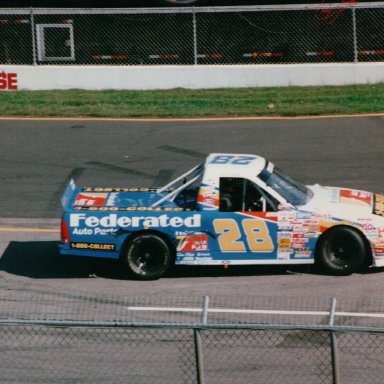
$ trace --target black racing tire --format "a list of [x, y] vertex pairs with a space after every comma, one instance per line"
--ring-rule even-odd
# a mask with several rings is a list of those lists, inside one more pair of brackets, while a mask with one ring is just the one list
[[316, 248], [316, 254], [315, 256], [316, 262], [322, 270], [332, 275], [344, 276], [349, 275], [359, 270], [364, 264], [367, 258], [367, 248], [363, 236], [356, 229], [346, 226], [337, 226], [326, 231], [319, 239]]
[[163, 238], [156, 234], [140, 234], [130, 239], [125, 246], [121, 256], [121, 261], [126, 271], [137, 279], [142, 280], [153, 280], [158, 279], [164, 275], [172, 265], [173, 257], [170, 247]]

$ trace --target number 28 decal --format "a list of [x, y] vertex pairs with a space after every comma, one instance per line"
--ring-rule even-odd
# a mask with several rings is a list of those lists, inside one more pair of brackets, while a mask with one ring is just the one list
[[240, 155], [242, 156], [224, 155], [217, 155], [219, 156], [215, 156], [211, 161], [211, 164], [222, 164], [243, 165], [247, 165], [257, 158], [254, 156], [246, 156]]
[[[221, 252], [247, 252], [248, 250], [252, 252], [264, 252], [269, 253], [274, 251], [274, 245], [267, 226], [264, 221], [255, 219], [244, 219], [239, 226], [238, 222], [232, 219], [215, 219], [213, 222], [213, 226], [215, 231], [218, 235], [218, 241]], [[244, 241], [241, 239], [245, 237]]]

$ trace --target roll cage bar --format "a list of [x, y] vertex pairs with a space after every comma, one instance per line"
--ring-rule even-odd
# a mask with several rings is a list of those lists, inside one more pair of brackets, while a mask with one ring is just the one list
[[[204, 168], [204, 164], [200, 164], [172, 181], [168, 184], [157, 190], [157, 194], [160, 194], [164, 192], [171, 191], [150, 206], [155, 207], [159, 205], [165, 201], [173, 201], [179, 192], [185, 189], [196, 181], [200, 176]], [[179, 181], [183, 181], [181, 185], [175, 188], [175, 186]], [[189, 180], [186, 178], [192, 174], [192, 178]]]

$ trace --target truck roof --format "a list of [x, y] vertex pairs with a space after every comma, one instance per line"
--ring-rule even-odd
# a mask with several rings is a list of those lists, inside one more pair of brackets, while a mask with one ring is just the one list
[[265, 158], [256, 155], [248, 154], [239, 154], [217, 153], [213, 153], [208, 156], [205, 163], [205, 174], [217, 174], [224, 177], [247, 177], [252, 176], [254, 177], [260, 174], [263, 169], [265, 168], [266, 162]]

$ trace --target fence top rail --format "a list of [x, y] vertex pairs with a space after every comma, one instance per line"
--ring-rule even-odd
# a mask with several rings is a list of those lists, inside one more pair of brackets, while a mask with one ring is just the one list
[[352, 0], [342, 3], [327, 3], [305, 4], [273, 5], [237, 6], [215, 7], [203, 7], [163, 8], [33, 8], [0, 8], [0, 15], [29, 15], [27, 14], [41, 15], [74, 14], [95, 15], [104, 14], [167, 14], [212, 13], [251, 12], [276, 11], [289, 11], [312, 10], [319, 10], [348, 9], [353, 8], [357, 9], [380, 8], [384, 8], [384, 2], [372, 2], [362, 3]]
[[[330, 303], [322, 300], [317, 307], [304, 302], [289, 301], [283, 303], [279, 301], [271, 306], [261, 298], [253, 302], [244, 301], [238, 305], [230, 305], [225, 299], [204, 297], [202, 302], [197, 298], [187, 303], [170, 297], [170, 301], [154, 303], [146, 298], [107, 298], [103, 300], [83, 297], [42, 296], [29, 298], [30, 303], [36, 301], [39, 305], [38, 309], [32, 306], [27, 313], [12, 300], [6, 297], [0, 299], [2, 310], [0, 314], [0, 325], [12, 323], [27, 324], [73, 324], [77, 325], [85, 323], [100, 324], [120, 324], [136, 325], [171, 324], [175, 325], [192, 324], [202, 326], [218, 326], [235, 327], [240, 326], [245, 328], [259, 326], [267, 327], [278, 324], [282, 326], [304, 327], [317, 326], [342, 327], [349, 326], [379, 329], [384, 327], [384, 308], [382, 303], [364, 303], [359, 312], [355, 305], [348, 302], [337, 302], [334, 297]], [[99, 303], [97, 312], [93, 312], [94, 302]], [[92, 308], [88, 307], [91, 302]]]
[[[252, 309], [219, 308], [206, 308], [206, 313], [236, 314], [279, 315], [285, 316], [286, 315], [309, 316], [329, 316], [331, 311], [306, 311], [284, 310], [274, 310]], [[202, 313], [204, 309], [200, 308], [174, 307], [145, 306], [130, 306], [126, 308], [129, 311], [154, 312], [179, 312]], [[353, 312], [341, 311], [336, 311], [332, 314], [335, 316], [346, 317], [380, 318], [384, 319], [384, 313]]]
[[259, 331], [282, 330], [280, 331], [298, 330], [336, 332], [373, 333], [384, 333], [384, 327], [336, 325], [325, 325], [297, 324], [253, 323], [239, 324], [218, 323], [206, 324], [198, 322], [194, 323], [166, 322], [153, 322], [109, 321], [98, 321], [92, 320], [88, 321], [80, 320], [47, 320], [17, 319], [9, 318], [7, 319], [0, 319], [0, 326], [35, 326], [58, 327], [68, 327], [99, 328], [117, 328], [166, 329], [189, 329], [193, 330], [197, 329], [204, 330], [250, 330]]

